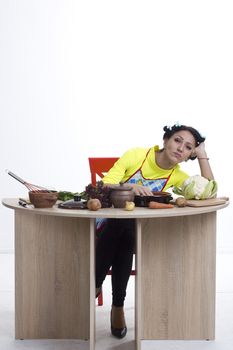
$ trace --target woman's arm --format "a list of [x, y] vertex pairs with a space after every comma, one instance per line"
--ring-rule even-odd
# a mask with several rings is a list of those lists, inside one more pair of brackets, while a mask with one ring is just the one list
[[210, 165], [209, 163], [209, 159], [206, 152], [204, 142], [203, 142], [197, 147], [196, 148], [194, 154], [196, 155], [199, 163], [201, 174], [204, 177], [211, 180], [214, 180], [214, 176]]

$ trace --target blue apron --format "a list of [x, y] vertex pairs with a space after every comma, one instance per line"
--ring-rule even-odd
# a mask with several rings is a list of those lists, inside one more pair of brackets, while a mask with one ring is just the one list
[[136, 171], [133, 175], [131, 175], [129, 179], [126, 181], [127, 183], [139, 185], [147, 187], [152, 191], [155, 192], [163, 191], [170, 177], [174, 170], [173, 168], [171, 172], [168, 176], [168, 177], [156, 179], [146, 179], [143, 175], [141, 170], [143, 165], [146, 160], [149, 153], [150, 149], [149, 149], [141, 165]]

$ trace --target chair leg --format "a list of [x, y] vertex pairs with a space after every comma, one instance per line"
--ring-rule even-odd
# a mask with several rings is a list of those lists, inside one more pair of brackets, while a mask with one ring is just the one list
[[98, 297], [98, 306], [102, 306], [103, 304], [103, 292], [101, 292]]

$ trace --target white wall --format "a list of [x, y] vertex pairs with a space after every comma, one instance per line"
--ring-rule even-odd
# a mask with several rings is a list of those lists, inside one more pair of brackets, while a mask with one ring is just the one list
[[[88, 156], [120, 156], [126, 149], [136, 146], [151, 146], [157, 143], [162, 144], [162, 127], [178, 121], [198, 128], [207, 138], [207, 149], [219, 187], [219, 194], [232, 196], [231, 175], [231, 152], [232, 130], [229, 125], [233, 112], [232, 98], [233, 94], [233, 48], [232, 44], [233, 22], [233, 1], [198, 1], [132, 1], [24, 0], [0, 0], [0, 112], [1, 128], [0, 197], [27, 196], [25, 188], [7, 175], [3, 170], [7, 168], [29, 181], [41, 185], [50, 185], [59, 190], [81, 191], [90, 180], [87, 160]], [[233, 251], [233, 244], [231, 207], [218, 213], [218, 249]], [[0, 206], [0, 252], [7, 253], [13, 252], [13, 212]], [[198, 173], [198, 168], [194, 161], [184, 165], [191, 174]]]

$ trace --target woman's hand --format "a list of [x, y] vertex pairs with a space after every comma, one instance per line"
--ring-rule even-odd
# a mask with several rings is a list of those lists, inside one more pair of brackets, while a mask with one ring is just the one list
[[128, 186], [132, 187], [135, 194], [136, 195], [144, 195], [149, 196], [147, 195], [151, 196], [153, 195], [152, 191], [148, 188], [147, 187], [134, 184], [129, 184], [127, 183]]
[[205, 143], [203, 142], [199, 144], [195, 149], [192, 154], [192, 156], [196, 156], [198, 158], [206, 157], [207, 159], [207, 154], [205, 148]]

